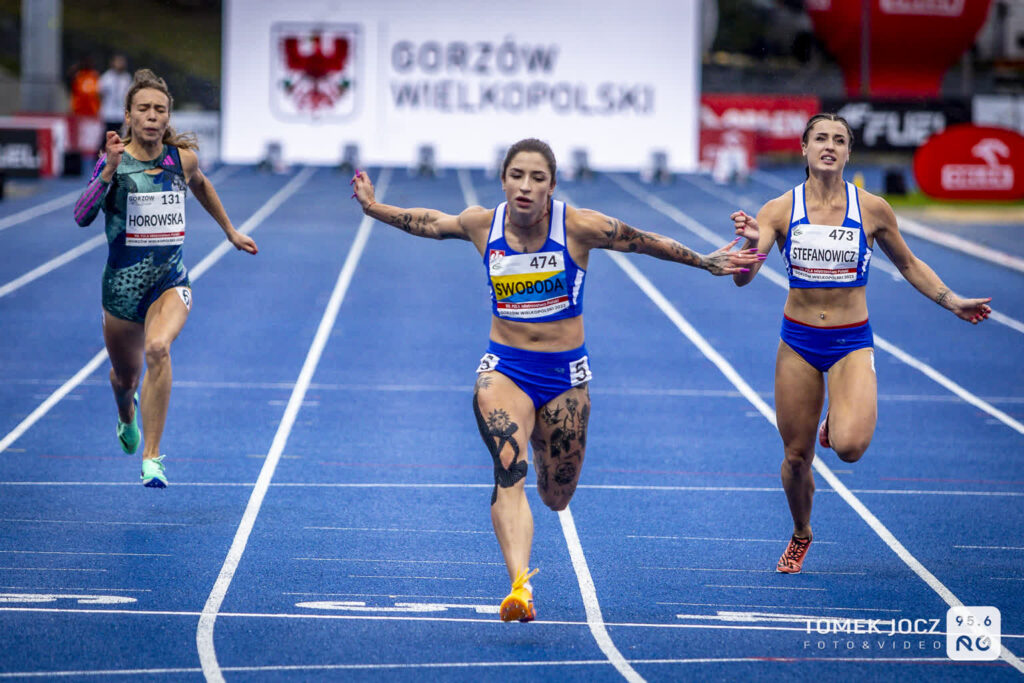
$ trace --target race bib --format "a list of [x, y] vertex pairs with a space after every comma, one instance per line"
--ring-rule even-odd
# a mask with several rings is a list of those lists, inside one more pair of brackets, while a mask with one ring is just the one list
[[492, 251], [489, 261], [489, 274], [496, 301], [498, 315], [507, 318], [524, 319], [540, 318], [556, 313], [569, 307], [569, 296], [564, 265], [561, 252], [544, 252], [508, 255]]
[[856, 280], [860, 246], [860, 230], [853, 228], [817, 225], [798, 225], [792, 229], [790, 260], [793, 276], [799, 279], [816, 282], [851, 282]]
[[184, 191], [163, 191], [148, 193], [129, 193], [127, 199], [126, 232], [126, 245], [137, 247], [164, 246], [175, 246], [183, 244], [185, 235]]

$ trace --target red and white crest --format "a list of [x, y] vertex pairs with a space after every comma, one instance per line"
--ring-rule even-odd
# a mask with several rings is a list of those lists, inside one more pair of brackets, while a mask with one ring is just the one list
[[271, 27], [271, 107], [276, 117], [288, 120], [302, 119], [306, 120], [343, 119], [354, 113], [357, 105], [358, 81], [357, 76], [361, 59], [360, 27], [353, 24], [320, 24], [276, 23]]

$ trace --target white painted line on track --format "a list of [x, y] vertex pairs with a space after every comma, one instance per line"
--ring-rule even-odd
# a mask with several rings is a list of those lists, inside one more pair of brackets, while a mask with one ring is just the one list
[[[0, 453], [2, 453], [40, 419], [47, 414], [52, 407], [65, 397], [88, 377], [107, 359], [107, 352], [103, 348], [86, 365], [57, 389], [0, 441]], [[301, 171], [276, 193], [255, 213], [239, 227], [237, 231], [247, 234], [254, 230], [275, 210], [313, 175], [315, 168], [307, 167]], [[234, 248], [225, 239], [216, 247], [190, 271], [190, 280], [196, 280], [229, 250]]]
[[101, 234], [93, 237], [77, 246], [50, 260], [0, 287], [0, 298], [39, 278], [107, 242], [105, 235]]
[[83, 568], [61, 568], [17, 567], [10, 567], [0, 566], [0, 570], [34, 571], [68, 572], [94, 572], [98, 573], [107, 572], [107, 569]]
[[381, 564], [435, 564], [448, 566], [453, 565], [496, 566], [506, 566], [505, 563], [499, 562], [464, 561], [442, 560], [411, 560], [389, 559], [351, 558], [309, 557], [295, 557], [291, 560], [298, 561], [334, 562], [372, 563]]
[[[745, 538], [723, 537], [702, 537], [667, 535], [626, 535], [625, 538], [642, 539], [671, 540], [688, 540], [705, 542], [709, 541], [718, 542], [749, 542], [770, 543], [775, 544], [779, 543], [779, 539], [765, 539]], [[818, 544], [835, 544], [838, 542], [819, 541]], [[775, 492], [780, 491], [781, 487], [778, 489], [774, 489]]]
[[[214, 644], [214, 627], [220, 608], [245, 549], [270, 483], [329, 337], [360, 258], [371, 233], [374, 220], [368, 216], [364, 216], [337, 280], [267, 455], [217, 579], [205, 603], [196, 632], [196, 642], [203, 674], [207, 681], [223, 682], [224, 678], [216, 656]], [[377, 196], [384, 198], [391, 174], [390, 169], [385, 169], [378, 179]]]
[[905, 216], [899, 216], [899, 228], [904, 232], [926, 240], [1018, 272], [1024, 273], [1024, 259], [936, 229]]
[[660, 605], [723, 607], [756, 608], [785, 609], [818, 610], [832, 610], [899, 613], [905, 611], [900, 609], [890, 609], [855, 607], [802, 606], [786, 605], [770, 605], [739, 603], [701, 603], [679, 602], [656, 602]]
[[0, 231], [44, 215], [73, 204], [81, 194], [85, 187], [75, 190], [43, 203], [37, 206], [28, 208], [4, 218], [0, 218]]
[[587, 619], [587, 624], [600, 649], [615, 668], [626, 680], [634, 683], [645, 680], [633, 669], [616, 647], [607, 631], [598, 600], [594, 583], [588, 567], [569, 506], [557, 513], [559, 518], [579, 585]]
[[457, 173], [460, 186], [465, 202], [466, 206], [479, 206], [479, 199], [471, 180], [470, 171], [464, 168], [459, 168]]
[[706, 584], [703, 586], [710, 588], [723, 588], [769, 590], [791, 590], [814, 591], [824, 592], [828, 589], [817, 587], [795, 587], [764, 585], [732, 585]]
[[[611, 664], [606, 660], [560, 660], [518, 661], [503, 660], [487, 662], [439, 662], [380, 664], [312, 664], [248, 666], [223, 667], [224, 672], [235, 673], [364, 671], [436, 670], [525, 668], [537, 669], [582, 666], [605, 667]], [[730, 657], [708, 658], [630, 659], [630, 664], [645, 665], [747, 664], [770, 665], [809, 663], [819, 663], [902, 664], [906, 665], [915, 664], [954, 664], [946, 658], [926, 657], [840, 657], [815, 656], [811, 657]], [[0, 673], [0, 678], [101, 677], [124, 676], [134, 677], [200, 673], [200, 668], [163, 668], [159, 669], [117, 669], [44, 671]], [[978, 662], [983, 667], [988, 662]], [[965, 662], [960, 665], [969, 665], [973, 663]]]
[[971, 545], [955, 545], [952, 547], [959, 549], [971, 549], [994, 550], [1024, 551], [1024, 547], [993, 546]]
[[159, 522], [117, 521], [64, 520], [29, 518], [0, 518], [0, 522], [7, 523], [32, 523], [72, 525], [82, 524], [87, 525], [141, 526], [174, 527], [186, 527], [191, 525], [183, 523]]
[[173, 557], [173, 554], [151, 553], [128, 553], [106, 552], [70, 551], [40, 551], [18, 550], [0, 550], [0, 554], [20, 554], [43, 555], [74, 555], [97, 556], [139, 557]]
[[[275, 482], [270, 485], [276, 488], [388, 488], [489, 489], [493, 487], [482, 484], [368, 483]], [[578, 489], [622, 491], [649, 491], [779, 493], [782, 487], [663, 486], [645, 485], [587, 485], [580, 485]], [[930, 495], [1000, 497], [1023, 497], [1024, 492], [1010, 491], [920, 490], [886, 489], [849, 489], [856, 494], [889, 495]], [[491, 535], [493, 531], [433, 530], [391, 528], [362, 528], [323, 526], [307, 526], [306, 529], [349, 531], [366, 531], [412, 533], [477, 534]], [[138, 483], [124, 482], [9, 481], [0, 482], [0, 486], [99, 486], [136, 487]], [[252, 487], [255, 482], [183, 482], [176, 479], [175, 486], [186, 487]], [[72, 524], [86, 523], [101, 524], [118, 524], [118, 522], [84, 522], [73, 520], [0, 519], [0, 522], [43, 523], [50, 522]], [[816, 494], [837, 493], [833, 488], [817, 488]], [[818, 544], [832, 543], [818, 540]], [[133, 523], [138, 524], [160, 524], [156, 523]]]
[[[622, 254], [615, 252], [606, 252], [676, 326], [744, 395], [772, 425], [777, 426], [775, 413], [720, 354], [697, 332], [651, 282]], [[819, 457], [814, 459], [813, 466], [832, 487], [897, 555], [916, 574], [950, 606], [963, 606], [962, 602], [906, 549], [902, 544], [845, 485]], [[971, 403], [994, 415], [1002, 415], [1002, 421], [1024, 435], [1024, 426], [1003, 413], [977, 399], [930, 367], [913, 359], [918, 369], [927, 368], [929, 377], [940, 377], [947, 388], [954, 387], [973, 399]], [[613, 180], [631, 194], [655, 206], [654, 201], [670, 206], [628, 181], [612, 176]], [[1000, 657], [1024, 674], [1024, 662], [1004, 646]], [[673, 213], [684, 217], [688, 223], [697, 223], [674, 207], [670, 207]], [[900, 359], [911, 357], [901, 351]], [[893, 345], [883, 342], [892, 349], [897, 349]], [[783, 286], [789, 286], [784, 279]], [[880, 341], [876, 335], [876, 344]]]
[[[778, 570], [761, 568], [755, 569], [722, 568], [716, 567], [688, 567], [654, 566], [639, 565], [638, 569], [654, 571], [685, 572], [737, 573], [770, 574], [774, 576]], [[868, 572], [806, 571], [802, 570], [800, 574], [813, 575], [852, 576], [866, 576]]]

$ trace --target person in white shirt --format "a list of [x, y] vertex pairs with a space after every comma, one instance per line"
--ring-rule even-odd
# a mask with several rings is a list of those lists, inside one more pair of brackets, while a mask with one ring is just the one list
[[105, 130], [119, 132], [125, 121], [124, 115], [126, 108], [125, 99], [133, 78], [126, 70], [126, 60], [123, 55], [115, 54], [110, 60], [110, 68], [103, 73], [99, 80], [99, 91], [101, 98], [100, 114], [105, 126]]

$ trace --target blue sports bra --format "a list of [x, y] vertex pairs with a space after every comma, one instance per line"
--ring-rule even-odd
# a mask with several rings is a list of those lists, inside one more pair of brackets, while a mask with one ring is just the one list
[[582, 314], [585, 271], [572, 260], [566, 245], [565, 218], [566, 208], [564, 202], [551, 200], [548, 236], [542, 247], [537, 252], [521, 253], [511, 248], [505, 238], [504, 232], [506, 201], [495, 209], [483, 265], [487, 269], [493, 315], [504, 320], [523, 322], [546, 322], [575, 317]]
[[847, 207], [844, 219], [840, 226], [829, 226], [810, 223], [807, 214], [805, 184], [798, 185], [793, 190], [792, 214], [783, 253], [791, 288], [850, 287], [866, 286], [869, 263], [872, 254], [863, 227], [857, 188], [854, 184], [846, 181]]

